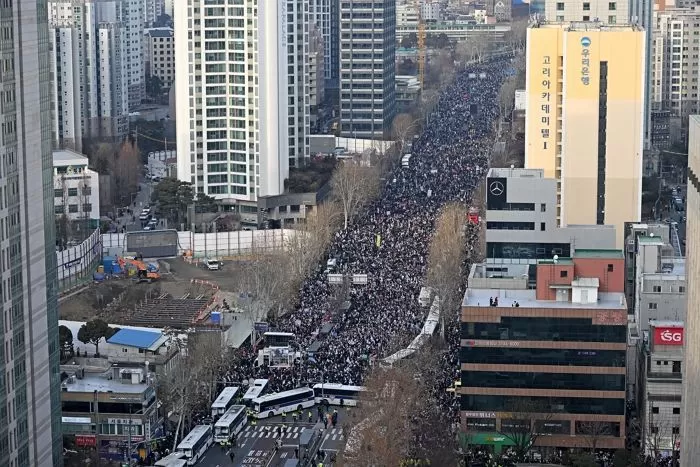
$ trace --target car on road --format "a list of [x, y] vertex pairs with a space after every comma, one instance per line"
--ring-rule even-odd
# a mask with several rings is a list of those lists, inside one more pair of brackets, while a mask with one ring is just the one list
[[221, 262], [215, 259], [205, 259], [204, 264], [205, 268], [211, 271], [220, 270], [221, 266]]

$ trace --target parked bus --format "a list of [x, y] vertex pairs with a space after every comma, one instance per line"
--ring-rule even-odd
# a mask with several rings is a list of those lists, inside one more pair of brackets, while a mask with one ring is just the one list
[[356, 406], [359, 400], [366, 388], [361, 386], [356, 386], [344, 385], [336, 383], [320, 383], [313, 386], [316, 404], [348, 406]]
[[180, 452], [174, 452], [156, 461], [154, 465], [157, 467], [185, 467], [187, 464], [187, 460], [184, 454]]
[[198, 425], [193, 428], [177, 447], [175, 451], [183, 453], [187, 461], [187, 465], [195, 465], [213, 443], [213, 431], [211, 425]]
[[292, 342], [295, 341], [295, 333], [279, 332], [265, 332], [263, 336], [265, 344], [265, 347], [289, 347]]
[[211, 414], [212, 418], [216, 419], [224, 414], [235, 402], [235, 398], [239, 391], [239, 387], [225, 387], [222, 391], [211, 406]]
[[243, 405], [232, 405], [226, 412], [214, 425], [214, 441], [220, 444], [228, 442], [243, 429], [247, 422], [247, 408]]
[[315, 404], [314, 390], [310, 388], [304, 387], [263, 396], [253, 400], [253, 409], [255, 413], [255, 417], [260, 419], [274, 416], [280, 414], [311, 407]]
[[242, 398], [242, 403], [248, 406], [251, 406], [253, 400], [263, 395], [268, 383], [268, 379], [256, 379], [253, 383], [248, 389], [245, 393]]

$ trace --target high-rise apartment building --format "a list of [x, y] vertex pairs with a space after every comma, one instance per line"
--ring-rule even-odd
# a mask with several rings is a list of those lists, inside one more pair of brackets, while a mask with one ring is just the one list
[[667, 8], [654, 11], [655, 28], [653, 34], [651, 72], [651, 87], [652, 105], [655, 110], [669, 111], [672, 129], [671, 133], [683, 141], [687, 135], [687, 125], [689, 115], [700, 113], [700, 100], [698, 96], [697, 74], [700, 69], [700, 60], [698, 56], [699, 46], [695, 41], [700, 31], [700, 8]]
[[3, 310], [0, 348], [3, 355], [0, 361], [0, 466], [62, 466], [62, 451], [56, 266], [53, 196], [53, 165], [52, 152], [50, 39], [46, 3], [29, 0], [2, 3], [4, 47], [1, 52], [3, 96], [1, 109], [2, 127], [0, 185], [5, 194], [0, 210], [0, 243], [5, 261], [0, 276], [2, 283], [0, 301]]
[[337, 0], [309, 0], [309, 5], [310, 9], [309, 14], [311, 21], [315, 27], [316, 34], [320, 37], [320, 43], [322, 47], [322, 56], [323, 62], [322, 66], [323, 74], [323, 78], [326, 82], [331, 80], [332, 56], [332, 42], [331, 38], [332, 28], [331, 3]]
[[326, 81], [326, 89], [338, 90], [340, 85], [339, 81], [340, 71], [340, 0], [330, 0], [330, 53], [331, 60], [330, 63], [330, 79]]
[[325, 64], [327, 56], [324, 55], [324, 45], [323, 38], [316, 24], [310, 25], [309, 42], [309, 79], [310, 121], [310, 127], [318, 131], [319, 113], [324, 100], [325, 88]]
[[193, 184], [197, 192], [209, 194], [227, 204], [245, 209], [257, 209], [254, 205], [258, 196], [275, 195], [282, 193], [290, 166], [302, 166], [309, 154], [309, 74], [308, 43], [309, 37], [308, 0], [276, 0], [261, 2], [254, 0], [238, 0], [234, 6], [214, 6], [203, 0], [195, 0], [179, 9], [175, 15], [176, 91], [178, 96], [176, 113], [178, 156], [178, 178]]
[[547, 21], [554, 22], [600, 22], [610, 24], [629, 24], [629, 18], [630, 0], [619, 0], [615, 1], [603, 0], [576, 1], [560, 0], [545, 0], [545, 16]]
[[694, 465], [693, 460], [700, 458], [700, 404], [695, 403], [700, 397], [700, 346], [696, 344], [700, 339], [700, 261], [700, 115], [689, 116], [688, 177], [686, 204], [688, 215], [686, 227], [687, 254], [686, 261], [687, 289], [687, 312], [685, 326], [685, 366], [683, 371], [682, 418], [681, 433], [683, 440], [681, 444], [681, 466], [688, 467]]
[[340, 83], [340, 126], [341, 136], [371, 139], [381, 139], [390, 136], [391, 125], [395, 114], [395, 58], [396, 36], [396, 9], [395, 0], [368, 0], [360, 3], [347, 0], [341, 0], [340, 11], [340, 62], [341, 66]]
[[641, 213], [641, 185], [644, 117], [645, 34], [638, 26], [606, 25], [599, 23], [540, 23], [527, 29], [527, 69], [526, 82], [528, 105], [526, 120], [526, 168], [543, 168], [545, 177], [557, 179], [557, 218], [560, 226], [573, 225], [606, 224], [615, 225], [618, 249], [623, 245], [624, 223], [639, 220]]
[[54, 127], [55, 141], [58, 146], [72, 148], [80, 152], [84, 138], [95, 138], [119, 141], [128, 133], [128, 113], [140, 105], [144, 86], [143, 75], [143, 58], [141, 54], [141, 37], [134, 46], [128, 27], [134, 15], [140, 15], [141, 10], [133, 8], [133, 0], [52, 0], [48, 4], [53, 80]]
[[143, 0], [143, 24], [145, 28], [149, 28], [153, 26], [160, 16], [165, 13], [165, 0]]
[[625, 403], [627, 309], [624, 296], [624, 257], [620, 250], [588, 250], [578, 249], [568, 258], [558, 257], [538, 261], [536, 265], [505, 263], [498, 264], [486, 263], [472, 266], [461, 312], [461, 410], [462, 424], [471, 444], [504, 446], [533, 432], [543, 434], [534, 441], [534, 450], [543, 454], [564, 448], [585, 448], [595, 434], [598, 449], [619, 449], [625, 446]]

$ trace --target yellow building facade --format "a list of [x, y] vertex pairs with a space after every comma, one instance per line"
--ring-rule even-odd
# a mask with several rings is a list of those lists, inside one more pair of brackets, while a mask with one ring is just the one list
[[619, 249], [623, 246], [624, 222], [640, 221], [644, 106], [645, 51], [644, 31], [637, 27], [617, 25], [598, 25], [594, 23], [533, 24], [527, 31], [527, 67], [526, 78], [527, 98], [525, 156], [525, 168], [544, 168], [545, 176], [558, 179], [558, 219], [560, 226], [598, 224], [615, 225]]

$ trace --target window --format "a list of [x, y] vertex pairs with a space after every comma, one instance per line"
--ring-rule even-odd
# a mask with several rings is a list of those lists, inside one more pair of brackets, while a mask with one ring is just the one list
[[87, 195], [87, 196], [91, 195], [91, 187], [89, 186], [84, 186], [82, 190], [83, 195]]
[[564, 11], [564, 3], [562, 2], [557, 2], [556, 6], [556, 10], [559, 11]]
[[657, 303], [653, 302], [649, 302], [648, 305], [648, 309], [652, 310], [656, 310], [657, 308]]
[[568, 277], [568, 271], [566, 270], [561, 270], [560, 273], [560, 278], [564, 278]]
[[588, 2], [584, 2], [583, 5], [583, 11], [590, 11], [590, 3]]
[[68, 196], [77, 196], [78, 194], [78, 189], [76, 188], [68, 188]]
[[616, 24], [616, 16], [612, 15], [611, 15], [609, 16], [608, 17], [608, 23], [611, 24]]
[[675, 407], [672, 409], [672, 413], [675, 414], [680, 414], [680, 407]]
[[681, 293], [685, 293], [685, 286], [679, 286], [678, 290], [680, 294]]
[[71, 204], [68, 206], [69, 208], [68, 212], [71, 213], [77, 213], [78, 211], [78, 205], [76, 204]]
[[672, 372], [675, 373], [681, 373], [681, 361], [672, 361]]
[[590, 21], [590, 16], [584, 15], [581, 20], [585, 22]]
[[92, 210], [92, 204], [90, 203], [86, 203], [84, 204], [83, 205], [83, 212], [91, 212]]
[[63, 189], [55, 189], [54, 192], [54, 197], [56, 197], [58, 198], [63, 196]]
[[[653, 434], [658, 434], [659, 429], [658, 428], [657, 426], [653, 426], [653, 425], [650, 427], [652, 435]], [[654, 413], [658, 413], [658, 412], [658, 408], [654, 408], [657, 410], [657, 412]]]
[[680, 434], [680, 427], [672, 427], [672, 434]]
[[540, 229], [541, 231], [545, 231], [546, 229], [546, 224], [543, 222], [541, 222], [540, 225]]
[[653, 286], [653, 292], [656, 293], [660, 293], [661, 291], [661, 286]]
[[541, 203], [540, 209], [541, 207], [541, 212], [546, 212], [546, 203]]
[[62, 205], [55, 205], [54, 208], [55, 214], [64, 214], [64, 206]]
[[654, 414], [658, 414], [659, 412], [659, 407], [653, 406], [652, 407], [652, 413]]
[[609, 2], [608, 7], [609, 10], [611, 11], [615, 11], [616, 9], [616, 2]]
[[607, 267], [607, 272], [613, 272], [614, 270], [614, 265], [612, 264], [608, 264]]

